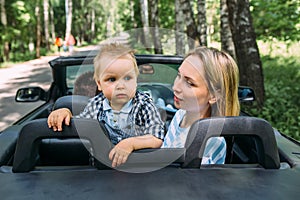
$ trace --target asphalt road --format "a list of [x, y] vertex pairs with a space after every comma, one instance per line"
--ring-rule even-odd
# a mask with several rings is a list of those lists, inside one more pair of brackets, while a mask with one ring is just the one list
[[[55, 56], [44, 56], [38, 59], [33, 60], [18, 64], [16, 64], [8, 68], [0, 68], [0, 131], [1, 131], [19, 119], [27, 113], [44, 103], [43, 101], [39, 101], [34, 103], [19, 103], [15, 102], [15, 95], [18, 89], [23, 87], [34, 86], [38, 86], [44, 89], [44, 90], [48, 90], [52, 81], [52, 75], [51, 68], [48, 62], [59, 56], [57, 55]], [[89, 45], [91, 46], [79, 47], [75, 47], [73, 54], [80, 55], [83, 51], [97, 50], [99, 46], [95, 45]], [[61, 56], [68, 56], [68, 53], [61, 52]]]
[[36, 107], [37, 107], [43, 103], [43, 100], [35, 103], [18, 103], [14, 100], [17, 89], [24, 87], [31, 86], [38, 86], [47, 91], [50, 86], [52, 78], [50, 65], [49, 67], [48, 62], [58, 56], [44, 56], [39, 59], [33, 60], [26, 62], [14, 65], [8, 68], [0, 68], [0, 131], [4, 129], [11, 124]]

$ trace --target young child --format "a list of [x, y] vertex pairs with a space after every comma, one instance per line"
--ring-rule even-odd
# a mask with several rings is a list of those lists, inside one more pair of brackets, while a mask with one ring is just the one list
[[[100, 50], [98, 55], [94, 58], [94, 77], [100, 94], [90, 99], [84, 111], [75, 117], [96, 119], [104, 123], [109, 133], [110, 139], [115, 146], [109, 153], [109, 159], [112, 160], [112, 168], [125, 163], [130, 153], [135, 150], [146, 148], [158, 148], [162, 145], [162, 141], [164, 137], [164, 125], [157, 109], [149, 96], [136, 90], [137, 86], [137, 77], [139, 73], [133, 50], [121, 44], [114, 43], [104, 45]], [[48, 126], [55, 131], [62, 131], [62, 123], [69, 125], [72, 114], [70, 110], [66, 108], [62, 108], [51, 112], [48, 118]]]

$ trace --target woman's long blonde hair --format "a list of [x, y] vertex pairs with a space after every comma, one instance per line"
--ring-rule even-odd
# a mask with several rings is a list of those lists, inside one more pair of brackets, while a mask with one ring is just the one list
[[239, 72], [238, 67], [236, 63], [232, 57], [228, 54], [222, 51], [220, 51], [214, 48], [202, 47], [198, 47], [188, 53], [186, 57], [191, 55], [195, 55], [199, 57], [202, 63], [205, 73], [205, 80], [210, 94], [216, 98], [216, 103], [211, 105], [211, 116], [238, 116], [240, 113], [240, 106], [238, 96]]

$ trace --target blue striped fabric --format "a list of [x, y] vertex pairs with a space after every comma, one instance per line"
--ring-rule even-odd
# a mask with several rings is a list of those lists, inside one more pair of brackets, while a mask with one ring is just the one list
[[[163, 142], [162, 148], [183, 148], [186, 141], [187, 136], [189, 129], [190, 128], [181, 128], [179, 125], [184, 116], [186, 112], [183, 110], [178, 110], [173, 118], [171, 122], [167, 133], [164, 139], [164, 144]], [[224, 138], [222, 137], [215, 137], [208, 139], [208, 140], [206, 144], [201, 164], [223, 164], [225, 163], [226, 153], [226, 142]]]

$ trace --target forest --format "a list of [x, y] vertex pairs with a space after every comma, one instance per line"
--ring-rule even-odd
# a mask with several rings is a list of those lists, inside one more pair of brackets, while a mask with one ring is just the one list
[[[184, 55], [190, 49], [199, 45], [212, 46], [228, 52], [234, 57], [238, 64], [240, 71], [240, 85], [252, 86], [256, 95], [256, 101], [254, 105], [246, 105], [244, 109], [251, 113], [269, 120], [275, 127], [295, 138], [300, 139], [300, 107], [298, 99], [300, 98], [299, 84], [300, 76], [299, 54], [293, 54], [294, 46], [299, 53], [300, 29], [300, 0], [33, 0], [29, 1], [21, 0], [0, 0], [1, 11], [0, 36], [0, 66], [5, 66], [5, 63], [22, 61], [37, 58], [55, 51], [54, 41], [56, 37], [67, 38], [72, 34], [76, 40], [76, 46], [95, 44], [110, 38], [125, 37], [126, 41], [130, 43], [141, 53], [177, 54]], [[274, 54], [278, 45], [284, 48], [284, 52]], [[261, 44], [267, 45], [262, 51]], [[290, 85], [284, 85], [288, 80]], [[281, 97], [283, 93], [285, 101]]]

